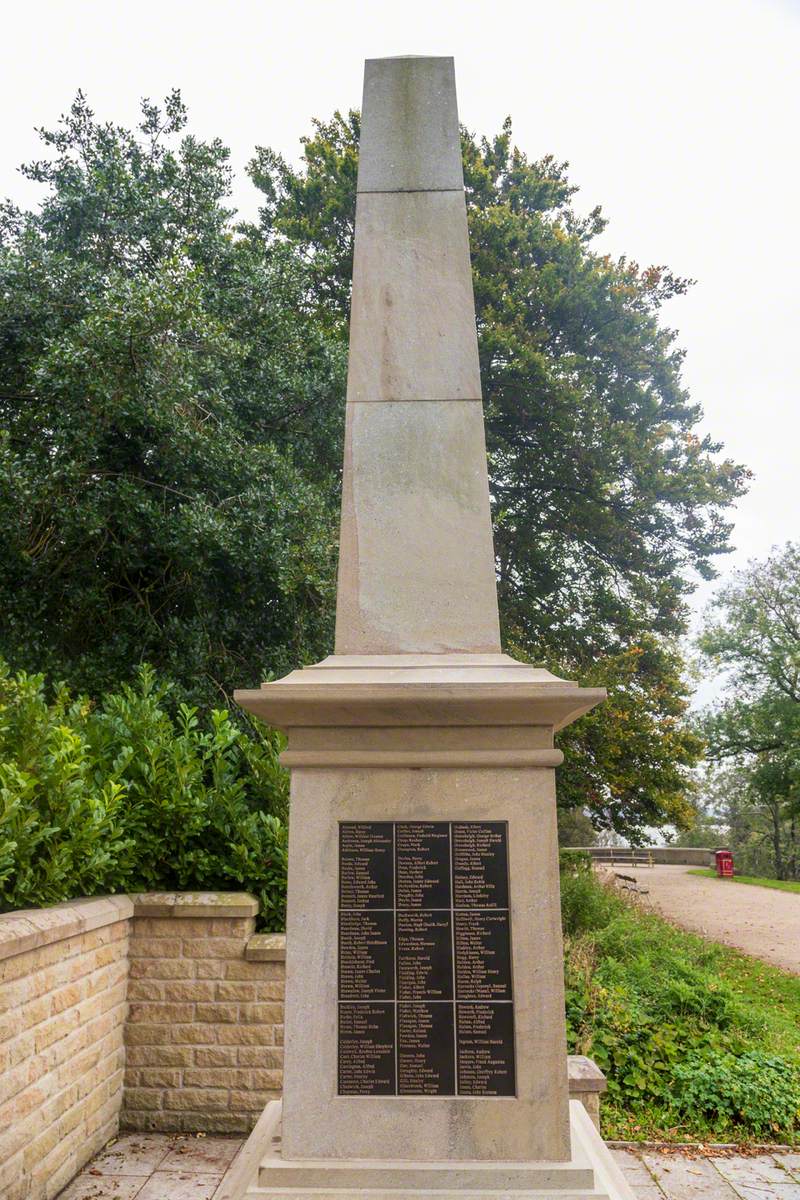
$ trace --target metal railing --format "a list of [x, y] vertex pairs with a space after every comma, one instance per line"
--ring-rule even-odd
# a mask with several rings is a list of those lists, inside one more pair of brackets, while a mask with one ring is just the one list
[[653, 867], [654, 861], [652, 854], [646, 849], [639, 850], [628, 847], [592, 847], [591, 854], [593, 860], [611, 865]]

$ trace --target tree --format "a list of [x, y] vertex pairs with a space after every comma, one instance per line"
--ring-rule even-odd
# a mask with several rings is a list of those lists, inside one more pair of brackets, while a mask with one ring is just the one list
[[[752, 563], [723, 587], [713, 601], [699, 645], [710, 661], [727, 672], [724, 698], [706, 714], [704, 724], [711, 760], [735, 768], [736, 789], [733, 829], [747, 827], [746, 843], [769, 843], [771, 869], [780, 879], [800, 877], [800, 846], [798, 840], [800, 817], [800, 546], [790, 543], [780, 552], [774, 552], [764, 563]], [[748, 821], [742, 818], [742, 806], [745, 801], [750, 810]]]
[[680, 831], [670, 839], [671, 844], [680, 847], [716, 849], [726, 847], [731, 843], [733, 827], [733, 809], [730, 802], [731, 792], [735, 796], [738, 785], [738, 773], [731, 769], [724, 772], [707, 763], [699, 776], [697, 790], [692, 802], [695, 812], [694, 823], [690, 828]]
[[204, 143], [183, 134], [187, 113], [175, 92], [162, 110], [145, 101], [138, 134], [97, 121], [80, 93], [56, 132], [41, 134], [51, 157], [23, 170], [48, 188], [38, 213], [2, 207], [0, 230], [0, 650], [17, 669], [42, 670], [94, 695], [132, 677], [136, 664], [146, 659], [179, 683], [177, 697], [206, 702], [323, 653], [331, 636], [338, 479], [330, 451], [347, 355], [308, 309], [306, 269], [292, 247], [266, 244], [256, 231], [236, 237], [225, 201], [229, 187], [228, 152], [219, 141]]
[[[98, 123], [81, 95], [55, 132], [42, 134], [50, 157], [25, 169], [48, 190], [38, 213], [2, 208], [0, 236], [0, 650], [15, 669], [41, 670], [93, 695], [130, 677], [142, 659], [177, 681], [176, 697], [200, 703], [330, 650], [357, 161], [358, 114], [317, 123], [298, 172], [269, 150], [258, 150], [249, 171], [265, 200], [258, 223], [237, 226], [229, 209], [227, 150], [185, 135], [186, 114], [177, 92], [160, 108], [145, 102], [138, 132]], [[680, 384], [681, 353], [660, 321], [660, 306], [688, 286], [665, 269], [611, 260], [592, 245], [604, 224], [599, 210], [580, 216], [564, 165], [549, 157], [533, 163], [513, 147], [509, 123], [491, 142], [464, 134], [463, 143], [504, 639], [512, 654], [611, 690], [610, 702], [561, 735], [569, 757], [559, 793], [565, 808], [588, 809], [596, 824], [639, 837], [645, 825], [691, 820], [687, 793], [701, 744], [684, 719], [688, 695], [676, 642], [684, 627], [689, 567], [708, 577], [728, 544], [727, 508], [744, 487], [746, 472], [693, 432], [701, 414]]]
[[594, 826], [590, 818], [583, 809], [575, 808], [567, 810], [559, 806], [558, 813], [558, 842], [560, 848], [575, 848], [588, 847], [595, 844], [596, 836]]
[[[643, 269], [625, 259], [614, 261], [592, 248], [605, 223], [599, 209], [580, 217], [565, 165], [550, 157], [532, 163], [513, 146], [510, 121], [495, 139], [479, 141], [464, 131], [462, 143], [487, 429], [501, 615], [506, 645], [517, 656], [613, 689], [609, 703], [562, 735], [570, 756], [560, 782], [565, 807], [589, 807], [596, 822], [639, 837], [645, 824], [686, 823], [692, 818], [687, 796], [702, 743], [686, 726], [687, 690], [674, 640], [684, 629], [689, 568], [710, 578], [715, 558], [729, 549], [726, 508], [744, 488], [747, 472], [730, 461], [718, 461], [719, 445], [693, 432], [701, 415], [680, 382], [682, 353], [658, 318], [662, 305], [689, 285], [661, 266]], [[346, 338], [353, 242], [359, 117], [352, 112], [316, 124], [305, 144], [303, 168], [296, 171], [272, 150], [259, 149], [249, 169], [264, 198], [259, 228], [269, 243], [297, 245], [309, 267], [310, 297], [326, 326]]]

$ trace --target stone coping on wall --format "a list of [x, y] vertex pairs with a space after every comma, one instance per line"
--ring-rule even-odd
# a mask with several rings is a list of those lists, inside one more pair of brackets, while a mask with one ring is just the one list
[[128, 895], [117, 895], [67, 901], [50, 907], [14, 911], [0, 915], [0, 959], [4, 959], [100, 928], [133, 917], [134, 907]]
[[604, 1074], [593, 1060], [584, 1055], [571, 1055], [567, 1058], [570, 1093], [574, 1095], [592, 1092], [601, 1094], [607, 1090], [607, 1080]]
[[286, 941], [285, 934], [280, 933], [269, 933], [267, 934], [255, 934], [248, 940], [245, 950], [245, 958], [250, 961], [285, 961], [286, 955]]
[[259, 910], [259, 903], [256, 897], [248, 893], [222, 892], [145, 892], [130, 894], [134, 915], [138, 917], [182, 918], [246, 918], [255, 917]]
[[[133, 917], [241, 919], [255, 917], [259, 909], [258, 899], [247, 893], [193, 892], [144, 892], [70, 900], [49, 907], [11, 911], [0, 915], [0, 960]], [[285, 961], [285, 934], [253, 934], [245, 945], [245, 958], [250, 961]]]

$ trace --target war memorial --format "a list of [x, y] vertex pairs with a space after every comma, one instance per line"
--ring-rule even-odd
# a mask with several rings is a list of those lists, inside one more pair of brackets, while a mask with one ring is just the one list
[[325, 661], [236, 696], [242, 706], [289, 736], [283, 759], [292, 774], [287, 933], [286, 1039], [283, 1101], [269, 1104], [242, 1156], [250, 1171], [240, 1195], [407, 1197], [632, 1197], [584, 1108], [568, 1099], [556, 826], [554, 733], [602, 701], [604, 695], [513, 660], [501, 651], [477, 342], [452, 58], [371, 59], [366, 63], [359, 163], [335, 650]]

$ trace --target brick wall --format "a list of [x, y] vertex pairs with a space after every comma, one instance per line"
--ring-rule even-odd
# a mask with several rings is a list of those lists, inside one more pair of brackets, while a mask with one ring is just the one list
[[245, 895], [159, 895], [134, 896], [134, 921], [130, 945], [129, 1012], [126, 1027], [127, 1062], [121, 1126], [133, 1130], [245, 1132], [252, 1127], [268, 1100], [279, 1097], [282, 1086], [284, 961], [283, 937], [253, 934], [257, 900]]
[[19, 912], [0, 917], [0, 1195], [6, 1200], [50, 1200], [116, 1131], [122, 1092], [124, 1055], [123, 1038], [128, 939], [132, 903], [126, 896], [104, 899], [78, 901], [48, 909]]
[[254, 1124], [267, 1101], [280, 1094], [282, 1081], [284, 937], [253, 934], [257, 900], [245, 894], [147, 894], [74, 901], [49, 908], [0, 915], [0, 1196], [5, 1200], [50, 1200], [118, 1130], [247, 1132]]

